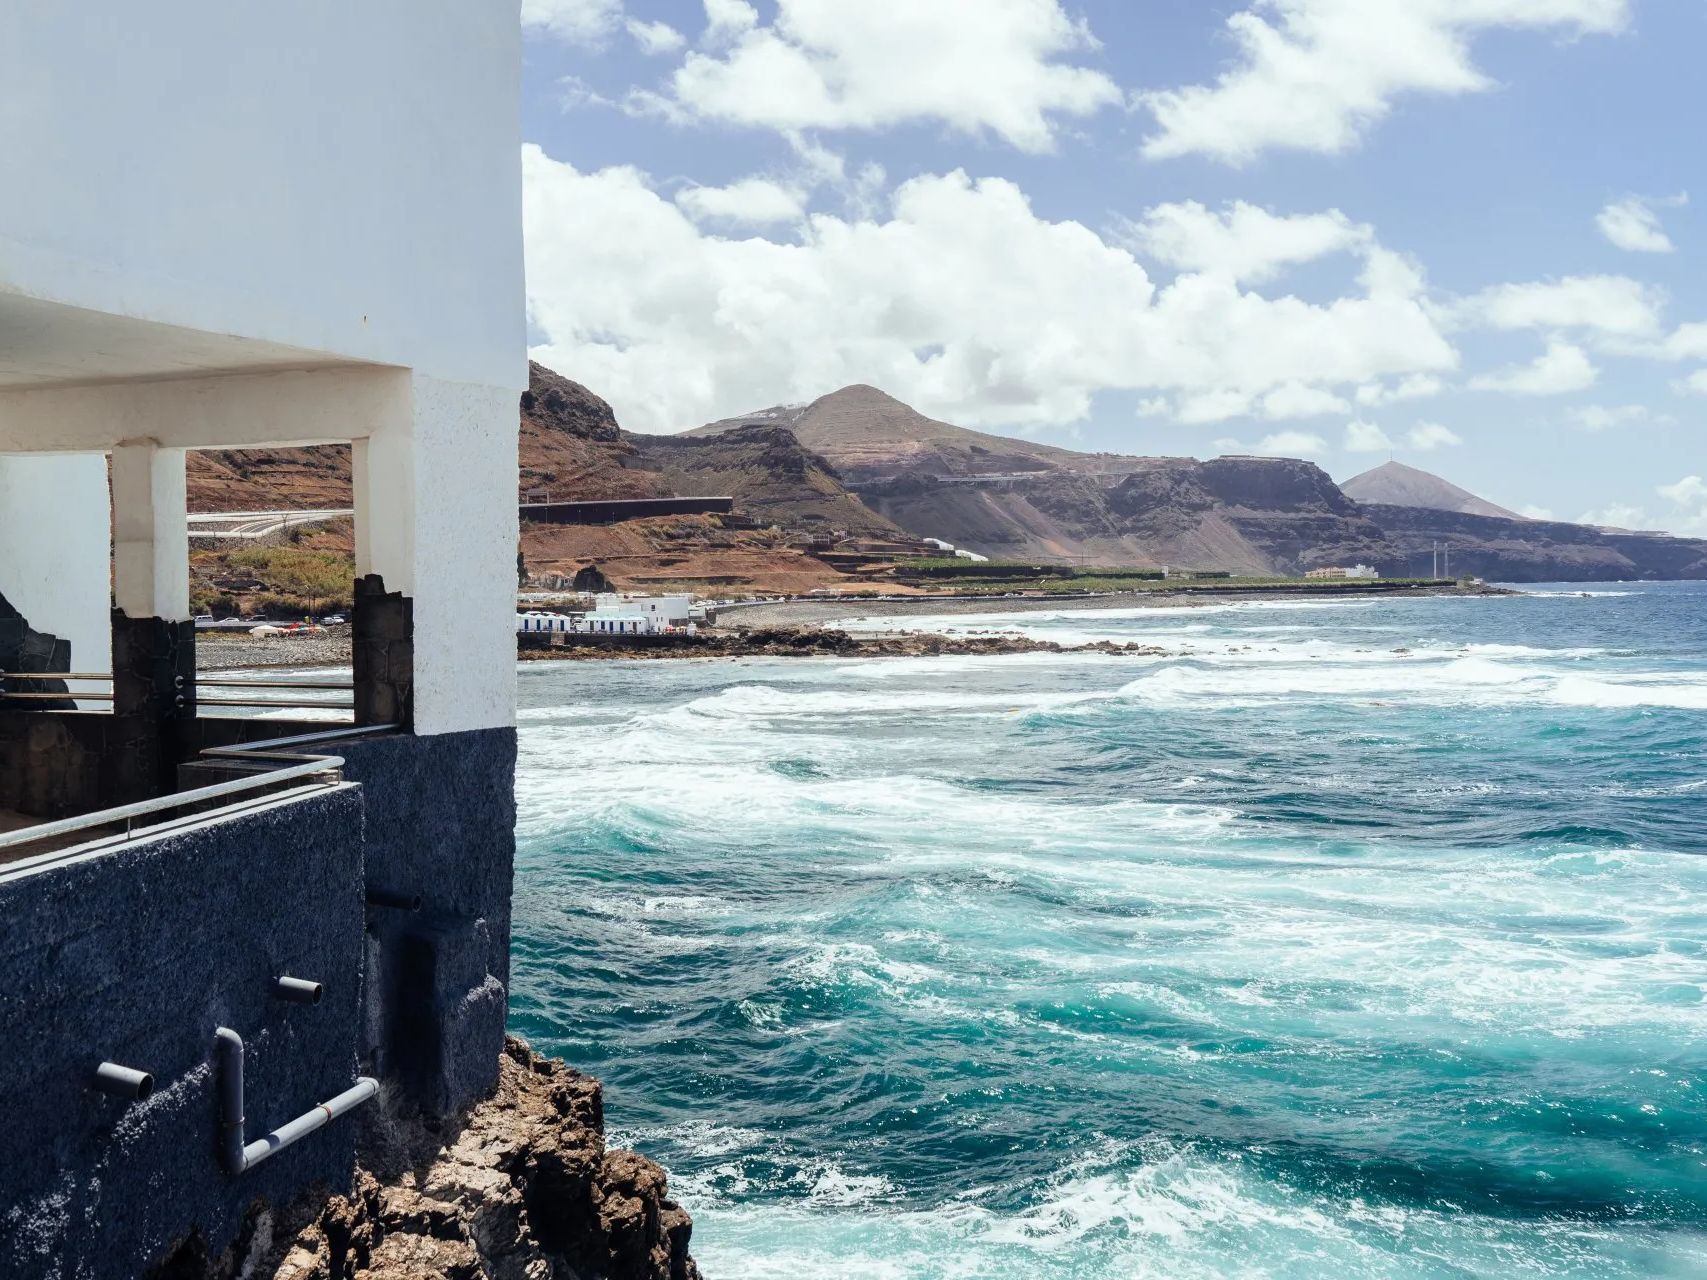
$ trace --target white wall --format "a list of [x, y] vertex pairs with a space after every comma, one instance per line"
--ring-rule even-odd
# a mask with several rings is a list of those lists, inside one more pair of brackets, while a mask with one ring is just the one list
[[[16, 458], [0, 456], [0, 592], [39, 630], [69, 639], [75, 669], [95, 673], [110, 672], [109, 560], [106, 462], [100, 455]], [[73, 687], [106, 692], [103, 684]], [[96, 519], [84, 518], [89, 510], [98, 514]]]
[[409, 368], [439, 379], [521, 389], [526, 383], [518, 123], [520, 44], [517, 6], [500, 0], [298, 0], [267, 4], [212, 0], [83, 0], [0, 5], [0, 292]]

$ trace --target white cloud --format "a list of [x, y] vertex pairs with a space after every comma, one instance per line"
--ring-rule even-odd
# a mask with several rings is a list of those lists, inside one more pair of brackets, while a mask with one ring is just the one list
[[1698, 475], [1690, 475], [1673, 484], [1658, 487], [1657, 492], [1673, 504], [1679, 506], [1691, 506], [1707, 504], [1707, 482]]
[[1674, 510], [1667, 525], [1673, 532], [1686, 535], [1707, 537], [1707, 482], [1702, 476], [1691, 474], [1672, 484], [1658, 486], [1656, 492], [1673, 506]]
[[1643, 338], [1659, 332], [1664, 295], [1639, 281], [1621, 276], [1567, 277], [1553, 282], [1510, 283], [1491, 287], [1461, 301], [1452, 311], [1460, 322], [1505, 330], [1544, 329], [1581, 329], [1619, 338]]
[[1321, 304], [1245, 291], [1227, 277], [1188, 272], [1159, 286], [1129, 252], [1077, 222], [1041, 219], [1014, 183], [955, 174], [918, 176], [891, 192], [874, 217], [810, 214], [787, 243], [725, 237], [699, 225], [633, 167], [582, 173], [529, 145], [523, 155], [530, 321], [543, 340], [533, 354], [611, 399], [625, 424], [639, 430], [675, 430], [770, 403], [816, 396], [851, 382], [872, 382], [938, 416], [977, 425], [1064, 425], [1084, 417], [1100, 390], [1167, 396], [1197, 421], [1297, 407], [1314, 394], [1453, 369], [1458, 356], [1424, 305], [1420, 275], [1371, 249], [1356, 290]]
[[1673, 384], [1675, 390], [1680, 394], [1694, 394], [1707, 395], [1707, 369], [1700, 369]]
[[1153, 159], [1199, 154], [1238, 165], [1273, 147], [1336, 153], [1349, 149], [1390, 110], [1394, 98], [1413, 93], [1452, 95], [1488, 90], [1494, 83], [1472, 63], [1468, 41], [1476, 32], [1503, 27], [1559, 31], [1569, 35], [1621, 31], [1630, 17], [1628, 0], [1255, 0], [1227, 20], [1227, 26], [1240, 51], [1240, 59], [1213, 83], [1142, 95], [1141, 100], [1154, 114], [1159, 129], [1144, 142], [1144, 154]]
[[1643, 507], [1623, 503], [1613, 503], [1602, 509], [1583, 512], [1574, 523], [1628, 530], [1640, 530], [1650, 526], [1650, 518]]
[[1369, 246], [1375, 241], [1371, 227], [1354, 223], [1338, 210], [1302, 215], [1279, 215], [1239, 200], [1216, 212], [1195, 201], [1157, 205], [1128, 228], [1134, 246], [1142, 253], [1166, 265], [1184, 270], [1227, 274], [1232, 279], [1254, 283], [1269, 280], [1286, 266]]
[[1664, 342], [1662, 353], [1666, 358], [1677, 360], [1699, 359], [1707, 361], [1707, 322], [1691, 322], [1679, 326]]
[[1257, 452], [1264, 455], [1308, 458], [1322, 455], [1330, 450], [1327, 442], [1321, 435], [1297, 431], [1284, 431], [1267, 435], [1257, 447]]
[[677, 29], [662, 21], [642, 21], [630, 18], [625, 22], [625, 29], [644, 53], [655, 56], [674, 54], [686, 46], [686, 38]]
[[1431, 452], [1440, 448], [1457, 446], [1463, 443], [1462, 439], [1458, 434], [1442, 424], [1427, 422], [1420, 422], [1407, 433], [1406, 439], [1411, 449], [1423, 452]]
[[757, 27], [759, 20], [758, 10], [746, 0], [704, 0], [704, 8], [707, 16], [708, 28], [707, 35], [710, 40], [727, 40]]
[[521, 0], [521, 20], [524, 27], [540, 30], [566, 43], [585, 45], [597, 45], [616, 30], [622, 15], [622, 0]]
[[1620, 427], [1644, 423], [1654, 417], [1646, 405], [1635, 404], [1608, 406], [1591, 404], [1573, 408], [1567, 412], [1567, 416], [1577, 427], [1590, 432], [1602, 432]]
[[1547, 521], [1552, 521], [1556, 519], [1556, 515], [1552, 509], [1532, 504], [1519, 507], [1519, 514], [1528, 519]]
[[1584, 390], [1597, 382], [1598, 371], [1582, 348], [1562, 341], [1549, 342], [1546, 352], [1530, 364], [1512, 367], [1474, 378], [1470, 384], [1473, 389], [1532, 395], [1560, 394]]
[[[1631, 252], [1670, 253], [1675, 251], [1675, 246], [1666, 233], [1654, 208], [1655, 201], [1638, 196], [1629, 196], [1605, 206], [1596, 217], [1596, 224], [1604, 237], [1616, 247]], [[1659, 202], [1674, 207], [1687, 203], [1687, 196], [1683, 195]]]
[[1393, 442], [1378, 425], [1358, 420], [1347, 423], [1344, 435], [1344, 447], [1347, 452], [1368, 453], [1389, 452], [1393, 447]]
[[1059, 0], [862, 0], [778, 0], [776, 20], [767, 26], [745, 0], [706, 0], [709, 49], [689, 53], [661, 94], [638, 94], [636, 104], [681, 119], [698, 119], [784, 131], [874, 129], [914, 122], [936, 122], [967, 134], [989, 133], [1024, 151], [1051, 150], [1059, 117], [1085, 117], [1122, 102], [1122, 91], [1105, 73], [1073, 61], [1071, 56], [1094, 50], [1097, 42], [1084, 21], [1067, 16]]
[[1281, 386], [1263, 396], [1260, 405], [1260, 416], [1272, 420], [1306, 418], [1347, 412], [1350, 407], [1345, 399], [1325, 388], [1293, 382]]
[[744, 225], [759, 226], [799, 221], [804, 214], [804, 202], [798, 191], [766, 179], [748, 178], [723, 187], [690, 187], [677, 194], [676, 203], [698, 222], [715, 221]]
[[1356, 389], [1355, 398], [1358, 405], [1366, 407], [1377, 407], [1401, 401], [1431, 397], [1440, 393], [1444, 388], [1443, 380], [1435, 375], [1425, 374], [1411, 374], [1390, 385], [1379, 383], [1364, 384]]

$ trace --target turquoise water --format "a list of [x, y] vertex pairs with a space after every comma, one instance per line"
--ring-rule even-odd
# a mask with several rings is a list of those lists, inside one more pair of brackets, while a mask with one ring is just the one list
[[513, 1021], [518, 1032], [603, 1077], [615, 1135], [663, 1161], [696, 1220], [695, 1252], [712, 1277], [1707, 1276], [1707, 589], [1699, 584], [1557, 589], [1525, 599], [1418, 599], [1020, 615], [891, 624], [1150, 641], [1178, 655], [604, 663], [524, 667]]

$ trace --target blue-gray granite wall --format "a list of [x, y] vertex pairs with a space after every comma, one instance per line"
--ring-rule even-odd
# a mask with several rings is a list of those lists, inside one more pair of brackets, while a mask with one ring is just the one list
[[[486, 1093], [495, 1082], [506, 1014], [514, 836], [515, 730], [501, 729], [419, 738], [402, 734], [326, 745], [346, 760], [344, 786], [25, 874], [0, 869], [0, 1090], [10, 1113], [0, 1145], [0, 1277], [10, 1280], [130, 1280], [190, 1239], [217, 1256], [258, 1205], [282, 1206], [315, 1184], [347, 1190], [359, 1137], [375, 1105], [317, 1132], [238, 1179], [220, 1166], [213, 1032], [230, 1025], [246, 1040], [249, 1138], [293, 1118], [369, 1073], [383, 1080], [387, 1106], [450, 1116]], [[89, 1078], [103, 1059], [152, 1072], [157, 1092], [144, 1102], [125, 1102], [91, 1090]], [[271, 980], [283, 973], [324, 983], [326, 996], [316, 1008], [286, 1004], [270, 995]], [[371, 903], [375, 889], [421, 897], [417, 912]]]
[[[284, 1203], [314, 1182], [345, 1187], [351, 1175], [357, 1124], [335, 1122], [237, 1179], [220, 1166], [213, 1037], [216, 1026], [231, 1026], [246, 1040], [249, 1137], [272, 1129], [349, 1086], [357, 1074], [364, 942], [363, 798], [358, 788], [342, 786], [78, 861], [0, 879], [0, 1096], [7, 1100], [7, 1128], [0, 1147], [0, 1273], [10, 1280], [131, 1280], [194, 1231], [217, 1253], [231, 1239], [254, 1200]], [[89, 1088], [90, 1077], [102, 1059], [150, 1071], [157, 1087], [146, 1102], [122, 1101]], [[286, 1004], [271, 996], [270, 982], [282, 973], [323, 982], [326, 993], [317, 1007]]]
[[363, 1026], [363, 1054], [374, 1075], [394, 1080], [415, 1103], [432, 1114], [452, 1114], [489, 1090], [495, 1082], [506, 1017], [514, 850], [516, 734], [504, 728], [424, 737], [387, 737], [339, 744], [335, 749], [346, 759], [345, 778], [363, 784], [367, 816], [367, 879], [369, 888], [422, 896], [422, 908], [415, 914], [377, 907], [370, 912], [367, 990]]

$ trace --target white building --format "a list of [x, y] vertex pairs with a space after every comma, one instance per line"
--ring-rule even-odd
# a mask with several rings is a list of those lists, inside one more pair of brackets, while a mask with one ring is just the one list
[[1351, 566], [1326, 566], [1306, 571], [1306, 578], [1320, 580], [1375, 580], [1381, 576], [1374, 567], [1363, 564], [1356, 564]]
[[113, 594], [130, 618], [188, 619], [184, 450], [352, 441], [359, 567], [412, 599], [416, 634], [415, 729], [426, 734], [513, 723], [513, 672], [490, 659], [509, 648], [516, 514], [516, 397], [526, 384], [517, 119], [519, 28], [511, 6], [436, 0], [307, 0], [285, 5], [93, 3], [17, 4], [0, 15], [0, 569], [0, 590], [37, 629], [72, 639], [74, 666], [104, 672], [108, 649], [108, 458], [112, 463]]
[[[379, 1126], [451, 1121], [496, 1083], [506, 1018], [513, 858], [518, 395], [527, 384], [520, 202], [520, 14], [513, 0], [161, 0], [18, 0], [0, 6], [0, 649], [41, 675], [69, 670], [99, 676], [76, 709], [51, 691], [0, 682], [0, 985], [0, 1094], [23, 1100], [0, 1138], [0, 1275], [10, 1280], [127, 1280], [202, 1251], [217, 1259], [260, 1215], [316, 1188], [349, 1189], [363, 1107], [388, 1110]], [[338, 443], [352, 446], [356, 535], [354, 727], [264, 719], [196, 666], [188, 586], [186, 451]]]

